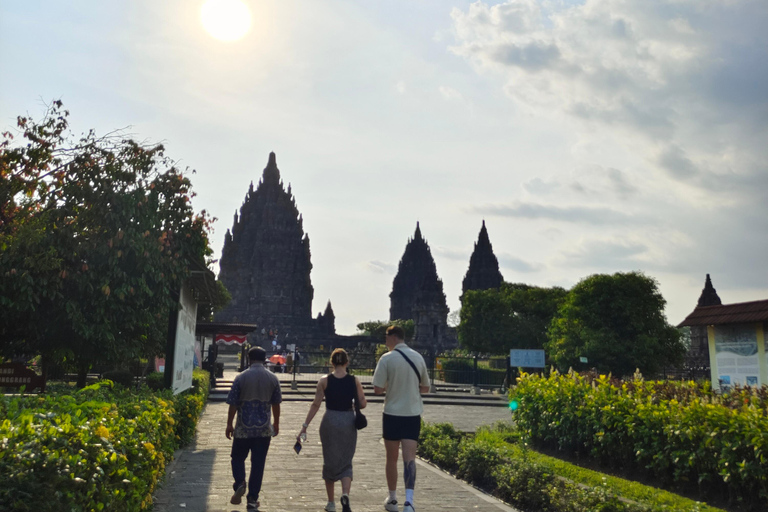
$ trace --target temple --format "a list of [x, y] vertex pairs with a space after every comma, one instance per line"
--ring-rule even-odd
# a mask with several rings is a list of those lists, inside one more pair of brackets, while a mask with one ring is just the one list
[[215, 322], [256, 324], [266, 332], [280, 333], [281, 337], [290, 336], [307, 339], [319, 334], [331, 335], [335, 333], [333, 312], [329, 301], [325, 312], [313, 321], [311, 309], [314, 291], [310, 276], [312, 267], [309, 236], [303, 232], [303, 221], [292, 194], [290, 185], [285, 189], [281, 180], [274, 153], [270, 153], [268, 164], [256, 189], [251, 184], [239, 212], [235, 214], [232, 229], [227, 231], [221, 256], [219, 278], [232, 295], [232, 302], [215, 316]]
[[471, 257], [468, 270], [463, 280], [462, 287], [462, 298], [467, 291], [472, 290], [483, 290], [497, 288], [501, 286], [503, 279], [499, 269], [499, 263], [493, 251], [484, 220], [481, 229]]
[[437, 274], [435, 263], [428, 244], [422, 235], [418, 221], [413, 239], [408, 241], [394, 280], [391, 294], [390, 320], [413, 320], [415, 329], [413, 343], [417, 345], [436, 347], [442, 346], [449, 342], [447, 335], [447, 323], [448, 309], [442, 283]]

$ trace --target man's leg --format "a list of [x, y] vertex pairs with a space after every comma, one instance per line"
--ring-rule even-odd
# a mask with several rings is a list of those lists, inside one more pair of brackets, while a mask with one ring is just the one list
[[248, 502], [253, 502], [258, 501], [262, 483], [265, 466], [265, 462], [272, 437], [259, 437], [250, 439], [251, 443], [251, 470], [248, 483], [249, 492], [247, 496]]
[[400, 441], [385, 440], [386, 460], [385, 472], [389, 491], [391, 492], [396, 491], [398, 475], [397, 472], [397, 465], [399, 453]]
[[231, 462], [232, 472], [234, 479], [233, 490], [235, 490], [246, 480], [245, 467], [245, 461], [248, 455], [249, 449], [248, 439], [241, 439], [235, 438], [233, 440], [231, 454]]
[[401, 441], [403, 454], [404, 470], [404, 480], [406, 492], [405, 502], [413, 504], [413, 494], [415, 486], [416, 474], [416, 462], [415, 462], [417, 447], [417, 440], [404, 439]]

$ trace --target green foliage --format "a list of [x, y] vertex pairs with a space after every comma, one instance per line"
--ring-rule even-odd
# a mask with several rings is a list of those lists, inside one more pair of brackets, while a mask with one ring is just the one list
[[[439, 371], [439, 378], [447, 383], [470, 384], [474, 384], [474, 364], [471, 359], [463, 358], [440, 358], [441, 369]], [[506, 369], [495, 369], [485, 366], [478, 366], [477, 371], [477, 383], [483, 385], [501, 385], [506, 375]]]
[[216, 284], [212, 294], [212, 303], [208, 303], [198, 304], [197, 313], [197, 321], [212, 322], [214, 313], [220, 311], [230, 303], [232, 298], [231, 295], [225, 286], [220, 280], [216, 280]]
[[549, 330], [549, 339], [545, 346], [550, 359], [562, 372], [571, 367], [578, 368], [579, 357], [587, 357], [590, 366], [604, 373], [612, 372], [620, 376], [629, 376], [638, 368], [645, 374], [655, 373], [663, 364], [674, 365], [682, 361], [685, 349], [677, 329], [669, 325], [663, 313], [665, 303], [655, 280], [638, 272], [608, 274], [598, 274], [583, 279], [569, 292], [564, 302], [560, 306]]
[[373, 321], [375, 320], [369, 321], [357, 324], [358, 334], [374, 337], [383, 340], [385, 336], [386, 330], [389, 326], [394, 325], [400, 326], [405, 331], [405, 342], [409, 341], [412, 339], [414, 332], [414, 324], [413, 320]]
[[466, 349], [479, 352], [497, 354], [508, 354], [510, 349], [542, 349], [547, 339], [547, 329], [560, 304], [568, 292], [559, 287], [545, 288], [521, 284], [503, 283], [500, 288], [480, 291], [467, 291], [462, 298], [461, 320], [457, 329], [461, 346]]
[[[632, 482], [599, 474], [531, 451], [521, 444], [513, 426], [508, 423], [501, 422], [491, 427], [481, 427], [474, 436], [456, 432], [450, 424], [423, 424], [419, 444], [419, 455], [486, 490], [501, 499], [524, 511], [549, 512], [667, 512], [672, 510], [683, 512], [722, 512], [717, 509], [656, 489]], [[567, 479], [563, 477], [563, 467], [568, 467]]]
[[162, 372], [152, 372], [147, 375], [145, 383], [151, 390], [155, 391], [159, 391], [166, 388], [165, 384], [164, 373]]
[[114, 369], [116, 370], [111, 370], [102, 374], [102, 379], [109, 380], [124, 387], [129, 388], [133, 386], [134, 382], [134, 378], [133, 374], [129, 370], [121, 369]]
[[0, 396], [0, 475], [0, 509], [11, 512], [98, 511], [124, 511], [147, 510], [151, 505], [151, 495], [162, 477], [166, 465], [181, 442], [191, 439], [207, 393], [207, 373], [195, 371], [195, 389], [174, 396], [168, 391], [155, 395], [147, 389], [137, 392], [116, 386], [108, 379], [70, 394], [32, 396], [11, 398]]
[[196, 215], [191, 205], [191, 181], [165, 156], [162, 145], [148, 147], [115, 134], [99, 138], [92, 131], [77, 139], [68, 130], [68, 114], [57, 100], [41, 121], [18, 117], [19, 144], [6, 132], [0, 140], [0, 293], [0, 351], [6, 355], [41, 354], [50, 362], [75, 361], [82, 374], [93, 363], [116, 363], [153, 355], [163, 350], [170, 308], [177, 307], [171, 289], [176, 289], [187, 276], [190, 261], [202, 262], [210, 253], [207, 236], [211, 220], [204, 211]]
[[625, 382], [612, 381], [604, 375], [592, 379], [574, 374], [562, 375], [555, 371], [549, 378], [524, 375], [509, 396], [521, 404], [515, 415], [517, 426], [535, 443], [590, 456], [602, 463], [634, 468], [666, 483], [676, 485], [698, 484], [703, 493], [719, 493], [744, 506], [759, 510], [768, 506], [768, 408], [768, 389], [757, 391], [739, 389], [722, 396], [714, 394], [708, 384], [701, 385], [691, 382], [647, 382], [640, 380]]

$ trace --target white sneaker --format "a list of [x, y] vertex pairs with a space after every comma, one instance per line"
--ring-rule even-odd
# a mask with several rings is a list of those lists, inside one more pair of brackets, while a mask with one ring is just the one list
[[413, 505], [407, 502], [404, 505], [404, 507], [402, 512], [415, 512]]
[[336, 512], [335, 503], [330, 501], [326, 504], [326, 505], [324, 509], [327, 512]]
[[397, 500], [390, 500], [388, 497], [385, 502], [384, 509], [389, 512], [400, 512], [397, 504]]

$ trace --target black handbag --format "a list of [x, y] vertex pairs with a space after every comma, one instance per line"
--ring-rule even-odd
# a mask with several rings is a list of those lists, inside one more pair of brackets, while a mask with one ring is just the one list
[[[359, 405], [360, 399], [359, 401], [359, 394], [355, 399], [355, 404], [354, 408], [355, 412], [355, 426], [358, 431], [364, 428], [368, 425], [367, 419], [360, 409]], [[355, 389], [357, 389], [356, 383], [355, 381]]]

